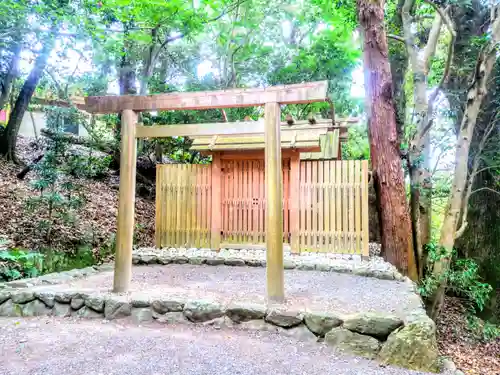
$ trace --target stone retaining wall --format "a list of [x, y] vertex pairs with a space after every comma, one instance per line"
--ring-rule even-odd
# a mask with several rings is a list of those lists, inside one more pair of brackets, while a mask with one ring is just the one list
[[[138, 265], [159, 264], [166, 265], [171, 264], [216, 265], [266, 267], [266, 250], [245, 249], [241, 250], [225, 249], [218, 251], [213, 251], [209, 249], [183, 248], [176, 249], [172, 248], [167, 249], [141, 248], [133, 251], [133, 263]], [[373, 277], [381, 279], [403, 281], [407, 279], [392, 265], [376, 255], [363, 260], [359, 255], [351, 254], [310, 253], [294, 254], [284, 251], [284, 269], [312, 270], [330, 272], [349, 273], [360, 276]]]
[[[438, 353], [435, 335], [435, 324], [426, 314], [419, 296], [414, 294], [419, 306], [409, 315], [402, 317], [386, 314], [369, 312], [347, 315], [333, 311], [322, 312], [314, 311], [296, 311], [281, 305], [265, 305], [234, 301], [227, 306], [216, 301], [184, 299], [180, 297], [156, 298], [139, 293], [133, 293], [128, 295], [98, 294], [83, 290], [62, 290], [49, 284], [63, 284], [74, 279], [113, 269], [111, 264], [45, 275], [37, 278], [16, 281], [0, 284], [0, 316], [12, 317], [53, 316], [112, 320], [126, 317], [138, 324], [152, 322], [167, 324], [191, 323], [209, 325], [220, 328], [269, 331], [308, 341], [324, 341], [327, 345], [388, 364], [424, 371], [436, 371], [438, 367]], [[223, 251], [216, 253], [206, 250], [171, 249], [158, 251], [143, 249], [134, 251], [134, 264], [164, 264], [177, 263], [241, 266], [265, 266], [265, 252], [246, 251]], [[332, 258], [325, 254], [318, 256], [300, 256], [285, 254], [285, 268], [352, 273], [358, 275], [403, 281], [414, 287], [413, 283], [385, 263], [373, 258], [368, 261]]]
[[226, 306], [216, 301], [200, 300], [186, 300], [180, 297], [164, 298], [150, 298], [139, 293], [130, 295], [96, 294], [76, 290], [60, 291], [52, 291], [46, 288], [21, 288], [0, 290], [0, 316], [13, 317], [52, 316], [111, 320], [128, 317], [138, 324], [152, 322], [171, 324], [191, 323], [210, 325], [216, 328], [228, 328], [250, 330], [263, 330], [291, 336], [301, 340], [314, 341], [322, 341], [341, 350], [372, 359], [376, 359], [385, 364], [392, 364], [417, 370], [432, 371], [437, 370], [437, 350], [435, 336], [435, 326], [422, 309], [403, 319], [392, 315], [369, 312], [350, 315], [345, 315], [331, 311], [325, 312], [295, 311], [281, 305], [265, 305], [242, 302], [233, 302]]

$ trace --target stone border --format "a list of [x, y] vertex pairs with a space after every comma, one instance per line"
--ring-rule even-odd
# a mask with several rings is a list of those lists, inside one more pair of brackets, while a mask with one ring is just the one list
[[45, 285], [54, 285], [64, 283], [76, 279], [100, 273], [106, 271], [110, 271], [114, 269], [114, 265], [111, 263], [79, 269], [72, 269], [72, 270], [55, 273], [46, 274], [38, 277], [23, 279], [0, 283], [0, 294], [3, 289], [22, 289]]
[[[185, 264], [218, 266], [216, 265], [237, 266], [266, 267], [266, 257], [265, 250], [242, 250], [222, 249], [218, 252], [208, 249], [199, 249], [193, 248], [189, 249], [181, 248], [177, 249], [173, 248], [165, 249], [143, 248], [134, 250], [132, 260], [134, 265], [144, 265], [159, 264], [163, 265], [174, 264]], [[284, 268], [308, 271], [313, 270], [327, 272], [347, 273], [359, 276], [372, 277], [380, 279], [403, 281], [408, 280], [394, 266], [386, 262], [381, 257], [373, 256], [363, 261], [360, 255], [319, 253], [313, 253], [293, 254], [289, 252], [284, 252]]]
[[429, 371], [436, 371], [438, 367], [437, 347], [434, 322], [427, 316], [422, 308], [416, 309], [413, 314], [403, 319], [393, 315], [369, 312], [349, 315], [333, 312], [295, 311], [281, 305], [267, 305], [234, 301], [226, 306], [216, 301], [184, 299], [180, 297], [152, 298], [140, 293], [127, 295], [105, 294], [94, 294], [83, 291], [52, 291], [38, 288], [33, 290], [27, 289], [0, 290], [0, 316], [11, 317], [51, 316], [66, 317], [72, 316], [90, 319], [105, 319], [109, 320], [130, 317], [135, 324], [154, 322], [169, 324], [191, 323], [238, 329], [267, 331], [283, 334], [307, 341], [322, 341], [341, 350], [371, 359], [376, 359], [385, 364], [391, 364], [416, 370]]

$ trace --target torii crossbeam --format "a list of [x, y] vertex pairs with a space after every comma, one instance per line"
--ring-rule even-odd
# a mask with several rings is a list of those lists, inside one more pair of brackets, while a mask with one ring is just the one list
[[[173, 93], [143, 96], [98, 96], [85, 98], [85, 110], [91, 113], [122, 113], [119, 203], [113, 292], [127, 292], [130, 286], [132, 271], [132, 256], [134, 220], [137, 145], [136, 138], [196, 135], [197, 128], [192, 125], [179, 125], [170, 127], [164, 126], [160, 133], [155, 129], [151, 131], [137, 125], [137, 112], [146, 111], [179, 110], [202, 110], [206, 109], [261, 106], [265, 107], [264, 123], [265, 145], [266, 207], [267, 295], [269, 300], [280, 302], [284, 300], [283, 231], [283, 191], [280, 130], [281, 104], [298, 104], [325, 101], [327, 93], [327, 81], [314, 82], [263, 88], [238, 89], [204, 92]], [[256, 122], [255, 129], [245, 121], [244, 126], [250, 134], [262, 130]]]

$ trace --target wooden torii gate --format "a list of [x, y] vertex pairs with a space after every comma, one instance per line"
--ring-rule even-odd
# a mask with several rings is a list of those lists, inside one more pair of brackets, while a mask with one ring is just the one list
[[[195, 124], [168, 126], [142, 126], [137, 124], [138, 112], [147, 111], [182, 110], [198, 110], [241, 107], [264, 106], [266, 200], [267, 298], [279, 302], [284, 300], [283, 233], [282, 201], [283, 193], [280, 129], [280, 104], [300, 104], [325, 101], [327, 92], [327, 81], [316, 82], [261, 88], [239, 89], [205, 92], [174, 93], [143, 96], [97, 96], [85, 98], [86, 111], [96, 114], [121, 113], [122, 124], [121, 133], [121, 148], [119, 202], [113, 292], [125, 292], [129, 290], [132, 273], [132, 257], [134, 222], [137, 145], [136, 138], [220, 134], [227, 129], [229, 135], [235, 130], [227, 127], [217, 129], [218, 133], [214, 133], [201, 124]], [[263, 132], [257, 123], [243, 122], [234, 124], [238, 127], [238, 132], [249, 134]]]

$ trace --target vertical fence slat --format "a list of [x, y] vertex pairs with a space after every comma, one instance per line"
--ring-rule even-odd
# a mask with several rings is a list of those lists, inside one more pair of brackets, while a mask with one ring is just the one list
[[249, 187], [248, 189], [249, 183], [248, 177], [249, 169], [249, 162], [244, 160], [243, 165], [243, 175], [242, 179], [243, 183], [242, 189], [243, 195], [242, 193], [243, 203], [242, 201], [243, 207], [243, 211], [242, 224], [244, 232], [243, 233], [243, 242], [248, 243], [250, 238], [249, 233], [248, 217], [249, 203], [248, 205], [249, 199], [249, 193], [248, 195]]
[[194, 166], [190, 180], [191, 188], [191, 193], [189, 198], [191, 201], [190, 218], [191, 226], [190, 231], [191, 229], [191, 245], [194, 247], [198, 247], [197, 240], [197, 219], [196, 215], [197, 209], [197, 200], [196, 196], [197, 182], [197, 177], [199, 165], [194, 165]]
[[324, 222], [324, 185], [325, 187], [324, 180], [324, 167], [325, 161], [318, 161], [318, 177], [317, 188], [318, 196], [317, 194], [318, 217], [317, 221], [318, 241], [318, 246], [317, 244], [318, 251], [325, 251], [324, 246], [325, 241]]
[[323, 215], [324, 235], [324, 251], [329, 252], [330, 250], [331, 235], [330, 224], [330, 201], [331, 199], [330, 194], [331, 190], [330, 177], [330, 161], [323, 161], [324, 171], [324, 190], [323, 201], [324, 211]]
[[354, 197], [355, 197], [354, 193], [355, 189], [354, 172], [354, 160], [348, 160], [348, 183], [349, 189], [348, 187], [349, 199], [349, 231], [348, 236], [349, 242], [349, 246], [348, 248], [350, 253], [353, 253], [355, 250], [355, 240], [354, 236], [355, 230], [354, 226], [355, 222], [354, 212], [355, 208]]
[[367, 159], [362, 161], [361, 184], [362, 206], [362, 218], [363, 244], [362, 255], [368, 257], [369, 255], [369, 248], [368, 211], [368, 163]]
[[312, 175], [312, 231], [313, 235], [312, 240], [313, 251], [317, 251], [317, 247], [318, 241], [317, 243], [318, 231], [318, 192], [319, 188], [318, 181], [318, 166], [319, 162], [317, 163], [313, 163], [312, 168], [313, 166]]
[[165, 234], [165, 244], [168, 244], [168, 246], [175, 246], [175, 243], [173, 237], [172, 216], [173, 218], [175, 208], [172, 196], [173, 192], [173, 185], [175, 181], [173, 176], [175, 171], [169, 166], [164, 166], [164, 181], [166, 186], [165, 193], [165, 198], [167, 203], [165, 209], [165, 222], [164, 226]]
[[155, 213], [155, 248], [161, 248], [161, 240], [162, 230], [161, 232], [162, 216], [163, 210], [161, 206], [163, 201], [161, 198], [161, 190], [163, 185], [161, 179], [161, 170], [160, 165], [156, 165], [156, 190]]
[[191, 179], [197, 165], [188, 165], [188, 169], [186, 177], [186, 183], [185, 204], [185, 208], [186, 206], [185, 213], [185, 242], [188, 248], [192, 246], [191, 217], [192, 217], [191, 212], [192, 204], [191, 195], [192, 187], [192, 183]]
[[202, 185], [202, 170], [197, 168], [195, 177], [195, 181], [196, 207], [196, 230], [195, 228], [196, 236], [195, 242], [197, 248], [201, 247], [202, 241], [202, 191], [201, 193]]
[[305, 194], [306, 198], [305, 211], [305, 232], [306, 230], [304, 245], [305, 245], [304, 250], [309, 250], [312, 241], [311, 228], [312, 227], [311, 222], [312, 218], [311, 213], [311, 205], [312, 201], [311, 196], [311, 183], [312, 179], [311, 175], [312, 171], [311, 166], [312, 166], [311, 162], [305, 162]]
[[299, 169], [300, 167], [299, 178], [299, 196], [300, 194], [299, 203], [299, 251], [305, 250], [305, 241], [306, 219], [305, 208], [306, 204], [305, 191], [306, 193], [305, 186], [306, 177], [305, 166], [306, 165], [304, 162], [300, 162]]
[[344, 253], [348, 251], [348, 234], [349, 230], [348, 223], [349, 219], [348, 212], [348, 185], [347, 187], [348, 179], [348, 165], [345, 161], [342, 164], [342, 217], [343, 221], [342, 226], [343, 241], [342, 242], [343, 246], [342, 250]]
[[355, 160], [355, 174], [354, 178], [355, 200], [355, 240], [356, 242], [355, 251], [357, 254], [361, 254], [361, 244], [360, 240], [361, 230], [361, 212], [360, 189], [361, 183], [360, 179], [361, 169], [361, 164], [359, 160]]
[[266, 207], [265, 206], [265, 177], [264, 160], [259, 161], [259, 178], [260, 192], [259, 190], [260, 196], [259, 228], [260, 236], [260, 242], [265, 243], [265, 217], [266, 219], [265, 211]]
[[337, 163], [331, 160], [327, 163], [329, 164], [330, 192], [329, 201], [330, 219], [330, 223], [329, 228], [331, 235], [331, 242], [329, 250], [331, 252], [335, 252], [336, 247], [336, 229], [335, 225], [336, 221], [336, 212], [335, 207], [336, 203], [335, 184], [335, 172], [337, 167]]
[[341, 177], [342, 179], [342, 162], [336, 162], [336, 203], [336, 223], [337, 245], [337, 252], [343, 251], [342, 246], [342, 197], [341, 193], [342, 191], [341, 186], [342, 182]]

